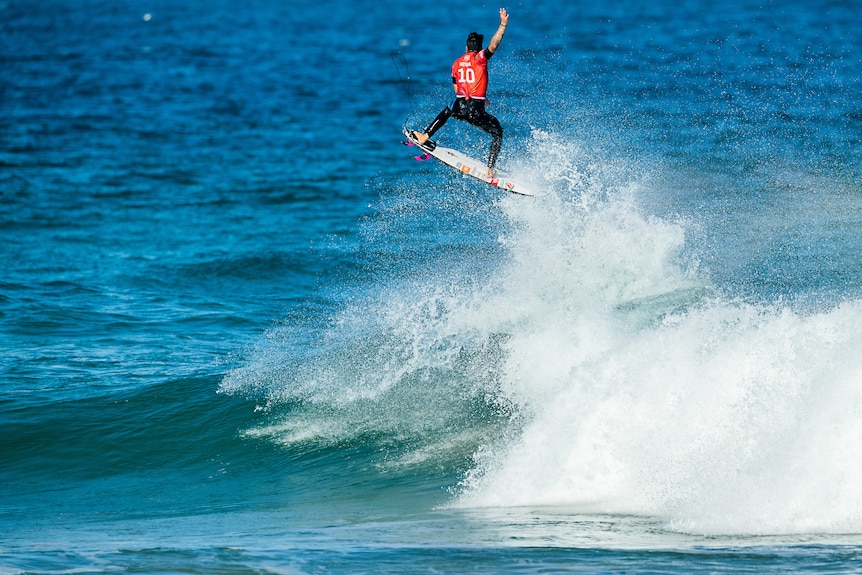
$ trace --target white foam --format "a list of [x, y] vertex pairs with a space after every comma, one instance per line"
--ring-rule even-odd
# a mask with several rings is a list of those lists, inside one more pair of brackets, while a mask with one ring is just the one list
[[502, 308], [512, 329], [500, 392], [528, 417], [520, 433], [504, 444], [484, 447], [477, 455], [477, 465], [464, 480], [458, 506], [572, 505], [604, 512], [645, 514], [665, 518], [671, 527], [683, 531], [735, 533], [862, 532], [862, 394], [862, 303], [852, 300], [826, 312], [801, 313], [781, 304], [746, 304], [712, 296], [708, 284], [689, 271], [681, 256], [685, 241], [684, 226], [640, 214], [631, 198], [637, 195], [637, 183], [612, 190], [596, 190], [586, 178], [571, 177], [545, 203], [505, 203], [518, 230], [505, 240], [513, 256], [499, 279], [507, 286], [490, 305]]
[[453, 504], [465, 507], [550, 505], [604, 513], [633, 513], [659, 518], [678, 531], [708, 533], [862, 532], [862, 354], [862, 302], [850, 301], [828, 310], [802, 312], [779, 302], [743, 303], [720, 295], [700, 271], [687, 242], [687, 222], [652, 216], [638, 205], [638, 198], [654, 193], [625, 162], [597, 161], [569, 142], [536, 131], [529, 153], [531, 161], [519, 169], [546, 190], [541, 198], [502, 197], [497, 204], [507, 224], [500, 233], [501, 260], [477, 278], [439, 268], [439, 261], [373, 288], [368, 296], [347, 303], [313, 349], [276, 331], [253, 354], [248, 366], [233, 371], [222, 384], [222, 391], [263, 393], [269, 403], [292, 405], [288, 416], [257, 432], [285, 444], [312, 441], [336, 444], [357, 435], [383, 435], [416, 446], [398, 458], [399, 465], [409, 465], [481, 444]]

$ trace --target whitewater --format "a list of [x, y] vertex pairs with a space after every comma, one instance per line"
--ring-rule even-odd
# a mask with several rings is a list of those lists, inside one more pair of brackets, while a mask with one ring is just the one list
[[[499, 264], [477, 276], [463, 265], [432, 265], [344, 307], [321, 337], [324, 351], [295, 375], [261, 379], [259, 374], [280, 365], [285, 374], [296, 351], [275, 330], [250, 365], [231, 374], [222, 385], [222, 391], [263, 387], [268, 405], [295, 402], [310, 406], [284, 422], [256, 430], [286, 444], [311, 441], [338, 444], [364, 433], [391, 433], [412, 446], [395, 464], [403, 465], [476, 444], [471, 465], [444, 508], [564, 507], [582, 513], [656, 517], [671, 531], [700, 534], [747, 534], [854, 533], [860, 531], [860, 431], [862, 359], [853, 351], [862, 333], [860, 300], [753, 301], [713, 281], [702, 265], [686, 217], [647, 216], [637, 200], [649, 183], [625, 180], [633, 174], [617, 165], [594, 165], [590, 174], [578, 167], [596, 161], [547, 133], [534, 132], [528, 174], [546, 191], [536, 200], [507, 197], [494, 202], [503, 219], [497, 239]], [[471, 419], [477, 402], [495, 425]]]

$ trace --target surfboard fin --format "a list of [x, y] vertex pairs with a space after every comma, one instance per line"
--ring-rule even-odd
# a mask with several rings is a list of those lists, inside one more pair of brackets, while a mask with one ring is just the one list
[[424, 146], [419, 145], [411, 140], [403, 141], [402, 144], [411, 147], [418, 147], [419, 149], [425, 151], [423, 155], [419, 156], [414, 156], [414, 159], [418, 161], [424, 161], [430, 159], [432, 156], [428, 152], [424, 150]]

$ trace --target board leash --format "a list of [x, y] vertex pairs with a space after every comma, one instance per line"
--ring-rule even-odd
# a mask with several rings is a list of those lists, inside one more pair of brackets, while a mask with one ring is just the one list
[[[406, 58], [400, 50], [391, 50], [391, 58], [396, 69], [402, 87], [406, 93], [411, 112], [411, 116], [415, 117], [416, 113], [411, 91], [410, 86], [409, 66]], [[404, 71], [404, 75], [402, 75], [401, 66], [403, 65]]]

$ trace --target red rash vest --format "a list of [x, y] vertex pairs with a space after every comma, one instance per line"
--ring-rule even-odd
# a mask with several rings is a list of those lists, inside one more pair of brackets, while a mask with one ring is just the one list
[[487, 69], [488, 58], [484, 49], [477, 52], [468, 52], [454, 62], [452, 68], [452, 75], [456, 88], [456, 97], [470, 99], [486, 99], [486, 95], [488, 82]]

